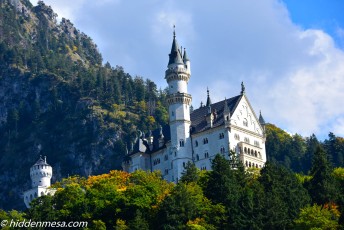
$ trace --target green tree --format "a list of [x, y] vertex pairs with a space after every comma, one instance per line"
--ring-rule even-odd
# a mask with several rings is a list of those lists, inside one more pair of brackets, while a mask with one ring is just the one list
[[200, 176], [199, 175], [199, 171], [195, 164], [189, 161], [187, 163], [180, 179], [180, 182], [185, 183], [195, 182], [196, 184], [198, 181]]
[[310, 173], [311, 179], [305, 184], [308, 190], [313, 202], [322, 205], [331, 202], [335, 202], [337, 198], [337, 193], [336, 182], [333, 177], [332, 172], [332, 168], [326, 153], [320, 145], [318, 145], [312, 161], [312, 167]]
[[336, 207], [325, 207], [315, 204], [312, 206], [308, 206], [304, 208], [302, 208], [300, 213], [297, 219], [295, 219], [295, 229], [301, 229], [299, 230], [310, 229], [314, 229], [333, 230], [338, 229], [339, 225], [338, 224], [339, 213]]
[[261, 175], [258, 180], [264, 189], [264, 198], [263, 209], [259, 212], [264, 214], [263, 219], [264, 229], [280, 229], [291, 228], [293, 224], [293, 220], [298, 216], [300, 208], [301, 208], [309, 204], [310, 199], [306, 191], [293, 173], [281, 166], [267, 162], [261, 171]]
[[211, 205], [209, 201], [204, 198], [202, 190], [197, 184], [193, 183], [186, 184], [184, 183], [178, 183], [172, 191], [170, 195], [165, 198], [162, 202], [159, 208], [156, 218], [156, 223], [155, 227], [158, 229], [185, 229], [188, 221], [193, 220], [207, 216], [217, 219], [218, 215], [213, 213], [214, 215], [213, 217], [206, 214], [210, 212], [206, 210], [211, 209]]

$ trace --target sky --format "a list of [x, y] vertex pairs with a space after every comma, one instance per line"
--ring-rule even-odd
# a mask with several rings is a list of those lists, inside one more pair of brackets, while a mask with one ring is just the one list
[[[258, 117], [260, 109], [267, 122], [274, 124], [292, 134], [298, 133], [304, 136], [309, 136], [314, 133], [319, 139], [325, 139], [330, 131], [339, 136], [344, 136], [344, 15], [341, 11], [344, 7], [344, 0], [263, 0], [259, 1], [247, 0], [184, 1], [180, 0], [148, 0], [144, 1], [122, 0], [44, 0], [61, 17], [68, 18], [81, 31], [89, 35], [98, 46], [105, 62], [107, 61], [113, 66], [119, 65], [132, 76], [140, 76], [151, 79], [163, 90], [167, 85], [163, 75], [166, 69], [173, 36], [173, 25], [176, 26], [176, 36], [179, 44], [185, 48], [191, 61], [192, 74], [188, 86], [189, 93], [192, 94], [194, 108], [198, 108], [201, 102], [206, 102], [206, 91], [208, 86], [213, 102], [238, 95], [241, 89], [240, 82], [244, 82], [247, 96]], [[34, 5], [38, 2], [31, 0]]]

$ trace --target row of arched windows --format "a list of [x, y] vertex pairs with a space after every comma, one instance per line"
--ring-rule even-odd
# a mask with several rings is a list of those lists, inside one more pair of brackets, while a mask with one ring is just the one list
[[246, 161], [245, 164], [246, 167], [248, 167], [252, 168], [250, 167], [255, 168], [261, 168], [261, 165], [256, 164], [252, 162], [253, 163]]
[[[244, 153], [252, 156], [261, 158], [261, 154], [258, 150], [258, 153], [257, 150], [249, 149], [251, 148], [244, 147]], [[242, 150], [241, 148], [241, 152], [242, 154]]]
[[30, 176], [38, 175], [45, 176], [43, 177], [48, 176], [52, 176], [52, 174], [51, 173], [43, 172], [35, 172], [37, 173], [30, 174]]
[[[209, 143], [208, 138], [204, 138], [203, 140], [203, 144], [208, 144]], [[224, 133], [220, 133], [219, 135], [219, 139], [224, 139], [224, 135], [225, 137]], [[197, 139], [195, 142], [195, 147], [199, 147], [197, 146], [199, 145]]]

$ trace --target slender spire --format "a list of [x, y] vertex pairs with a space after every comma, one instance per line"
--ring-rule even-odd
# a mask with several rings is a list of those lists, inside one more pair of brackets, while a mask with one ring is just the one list
[[261, 125], [265, 125], [266, 124], [264, 119], [261, 113], [261, 110], [260, 113], [259, 118], [259, 122]]
[[244, 83], [242, 80], [241, 87], [241, 95], [244, 95], [245, 93], [245, 88]]
[[230, 115], [230, 110], [228, 106], [227, 100], [225, 97], [224, 104], [224, 111], [225, 113], [229, 113]]
[[210, 106], [212, 104], [211, 101], [209, 94], [209, 90], [207, 86], [207, 99], [206, 106]]
[[173, 38], [177, 37], [176, 36], [175, 29], [175, 25], [173, 25]]
[[182, 56], [181, 55], [181, 51], [179, 50], [179, 46], [176, 39], [175, 27], [174, 25], [173, 37], [173, 41], [170, 54], [169, 55], [169, 60], [168, 65], [173, 64], [183, 64]]

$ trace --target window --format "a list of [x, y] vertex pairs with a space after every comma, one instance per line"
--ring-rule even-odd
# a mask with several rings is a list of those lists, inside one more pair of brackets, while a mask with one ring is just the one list
[[198, 141], [196, 139], [195, 143], [195, 147], [198, 147]]
[[250, 142], [249, 138], [247, 137], [245, 137], [244, 139], [244, 143], [245, 142], [249, 144]]
[[158, 164], [160, 164], [160, 158], [155, 159], [153, 160], [153, 164], [154, 166]]
[[168, 175], [168, 171], [170, 170], [166, 169], [165, 170], [165, 175]]
[[259, 147], [260, 145], [259, 141], [256, 141], [255, 139], [254, 144], [255, 146]]
[[180, 140], [180, 147], [184, 147], [184, 140]]
[[183, 162], [183, 168], [185, 168], [185, 162]]
[[220, 152], [222, 154], [226, 153], [225, 152], [225, 148], [223, 147], [221, 147]]
[[236, 140], [240, 140], [240, 138], [239, 134], [235, 134], [234, 137]]
[[199, 161], [199, 155], [197, 153], [196, 157], [196, 161]]
[[204, 138], [203, 140], [203, 144], [208, 144], [208, 138]]
[[164, 157], [164, 160], [167, 161], [168, 160], [168, 156], [167, 153]]
[[246, 118], [243, 120], [243, 125], [246, 127], [248, 127], [248, 122]]
[[206, 166], [202, 166], [201, 169], [202, 170], [206, 170]]
[[210, 153], [206, 152], [205, 151], [204, 158], [209, 158], [209, 154]]
[[172, 116], [174, 116], [174, 112], [172, 110]]
[[224, 133], [220, 133], [219, 135], [219, 139], [223, 139], [224, 137]]

